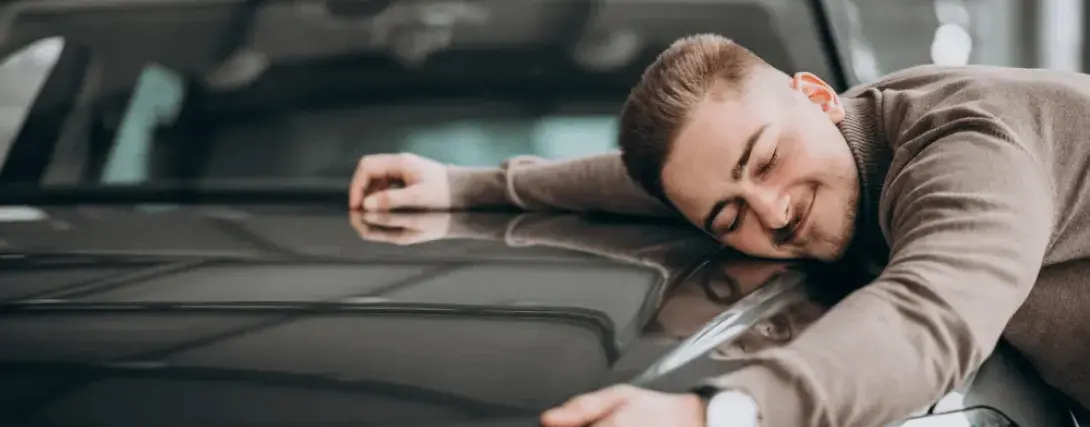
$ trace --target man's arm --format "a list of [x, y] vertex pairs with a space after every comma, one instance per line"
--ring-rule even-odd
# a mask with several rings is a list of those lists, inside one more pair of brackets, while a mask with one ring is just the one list
[[892, 169], [897, 177], [887, 183], [882, 213], [891, 242], [891, 262], [875, 282], [851, 294], [788, 346], [753, 355], [747, 368], [710, 381], [718, 387], [744, 390], [758, 401], [765, 426], [876, 426], [895, 421], [927, 405], [967, 379], [993, 349], [1003, 329], [1034, 285], [1053, 229], [1054, 198], [1042, 156], [1015, 141], [978, 132], [959, 132], [928, 143], [901, 167], [896, 160]]
[[677, 213], [641, 189], [627, 174], [618, 152], [565, 160], [552, 161], [530, 156], [514, 157], [498, 168], [448, 167], [452, 208], [512, 207], [530, 211], [547, 211], [556, 210], [580, 212], [596, 211], [623, 214], [664, 217], [679, 217]]

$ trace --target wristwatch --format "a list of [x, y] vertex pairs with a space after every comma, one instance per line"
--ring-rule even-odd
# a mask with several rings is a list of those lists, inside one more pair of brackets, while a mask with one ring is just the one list
[[759, 427], [759, 415], [756, 401], [746, 393], [735, 390], [726, 390], [713, 386], [707, 385], [691, 390], [701, 398], [705, 405], [705, 427]]

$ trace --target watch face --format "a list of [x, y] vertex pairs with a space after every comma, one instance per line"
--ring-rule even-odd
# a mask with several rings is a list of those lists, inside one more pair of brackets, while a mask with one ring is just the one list
[[756, 403], [752, 398], [742, 392], [734, 391], [724, 391], [717, 394], [708, 401], [707, 410], [707, 427], [758, 427], [758, 411]]

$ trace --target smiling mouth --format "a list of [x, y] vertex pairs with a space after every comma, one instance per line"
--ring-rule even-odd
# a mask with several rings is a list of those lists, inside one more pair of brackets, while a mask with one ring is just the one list
[[811, 198], [809, 202], [806, 206], [804, 212], [796, 218], [797, 219], [783, 229], [779, 243], [781, 245], [797, 242], [799, 236], [804, 234], [803, 232], [807, 230], [808, 220], [816, 198], [816, 189], [811, 191]]

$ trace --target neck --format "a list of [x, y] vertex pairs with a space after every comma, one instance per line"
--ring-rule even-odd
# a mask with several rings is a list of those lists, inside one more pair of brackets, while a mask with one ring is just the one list
[[844, 98], [845, 117], [838, 126], [854, 158], [859, 173], [860, 189], [859, 205], [857, 210], [855, 235], [848, 252], [862, 251], [889, 250], [879, 223], [879, 204], [886, 175], [892, 160], [892, 151], [880, 124], [879, 100], [870, 95], [863, 95], [859, 97]]

